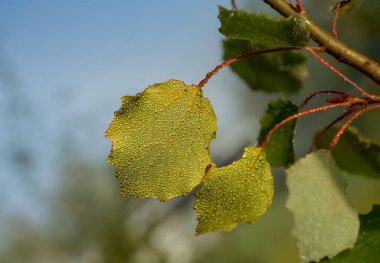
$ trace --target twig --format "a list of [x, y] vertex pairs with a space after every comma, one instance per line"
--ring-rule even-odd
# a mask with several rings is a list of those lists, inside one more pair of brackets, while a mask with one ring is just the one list
[[303, 0], [296, 0], [297, 2], [298, 9], [299, 13], [305, 13], [305, 9], [303, 4], [302, 1]]
[[298, 11], [297, 5], [294, 4], [292, 0], [287, 0], [289, 1], [289, 5], [296, 11]]
[[336, 58], [336, 59], [357, 69], [374, 81], [380, 85], [380, 64], [379, 64], [343, 43], [327, 32], [320, 27], [306, 15], [298, 14], [287, 1], [281, 0], [263, 0], [268, 4], [274, 9], [284, 16], [287, 17], [294, 15], [296, 15], [304, 19], [307, 28], [310, 33], [310, 37], [320, 45], [318, 46], [324, 47], [329, 54]]
[[337, 22], [339, 14], [340, 8], [340, 0], [338, 0], [338, 2], [335, 8], [335, 13], [333, 23], [333, 29], [332, 33], [335, 38], [337, 38]]
[[309, 149], [309, 153], [313, 151], [316, 147], [322, 137], [325, 136], [325, 135], [331, 127], [342, 120], [346, 117], [354, 112], [358, 111], [360, 109], [354, 108], [352, 108], [344, 113], [340, 116], [327, 125], [316, 137], [313, 142], [310, 148]]
[[378, 104], [373, 104], [366, 107], [358, 111], [347, 120], [342, 126], [336, 134], [330, 144], [329, 147], [330, 150], [333, 150], [338, 142], [341, 136], [349, 124], [353, 121], [358, 117], [364, 113], [368, 111], [373, 110], [377, 108], [380, 108], [380, 103], [376, 103]]
[[288, 117], [275, 125], [269, 132], [266, 137], [262, 144], [258, 147], [263, 150], [271, 137], [275, 131], [283, 125], [292, 120], [308, 114], [333, 108], [342, 107], [346, 107], [350, 106], [350, 103], [346, 102], [342, 103], [340, 103], [328, 105], [323, 106], [306, 110], [293, 115]]
[[333, 90], [321, 90], [323, 91], [319, 91], [312, 94], [307, 98], [304, 101], [299, 107], [301, 109], [313, 98], [316, 96], [324, 94], [336, 94], [344, 96], [348, 95], [347, 93]]
[[366, 91], [365, 91], [357, 84], [351, 80], [334, 67], [320, 56], [312, 49], [308, 48], [310, 47], [305, 47], [305, 50], [307, 50], [317, 59], [332, 71], [340, 77], [345, 81], [351, 85], [360, 92], [361, 92], [362, 95], [368, 98], [372, 99], [376, 96], [368, 94]]
[[297, 50], [301, 50], [304, 48], [296, 47], [286, 47], [284, 48], [278, 48], [263, 50], [258, 51], [250, 53], [233, 58], [230, 59], [217, 66], [202, 79], [197, 86], [201, 88], [207, 83], [210, 78], [214, 75], [221, 69], [226, 66], [242, 59], [253, 57], [258, 55], [272, 53], [290, 51]]

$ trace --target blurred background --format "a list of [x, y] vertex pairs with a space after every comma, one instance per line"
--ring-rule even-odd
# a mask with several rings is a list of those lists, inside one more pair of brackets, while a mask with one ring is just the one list
[[[0, 262], [185, 262], [297, 262], [297, 243], [291, 235], [293, 217], [284, 206], [287, 194], [282, 169], [277, 169], [275, 200], [270, 210], [253, 225], [242, 225], [228, 233], [214, 233], [194, 237], [196, 218], [193, 210], [194, 198], [192, 194], [185, 198], [176, 198], [166, 203], [153, 200], [121, 199], [112, 167], [105, 162], [112, 144], [103, 136], [123, 95], [135, 95], [149, 85], [173, 79], [183, 80], [186, 84], [197, 83], [216, 65], [222, 62], [222, 36], [218, 32], [217, 5], [231, 6], [228, 0], [158, 1], [151, 0], [131, 1], [70, 0], [58, 1], [0, 0], [0, 238]], [[227, 67], [214, 77], [204, 88], [205, 95], [212, 101], [218, 120], [217, 138], [212, 143], [212, 159], [220, 166], [239, 158], [244, 146], [255, 144], [259, 131], [259, 121], [269, 101], [284, 95], [253, 92]], [[379, 1], [362, 0], [353, 11], [339, 20], [339, 38], [368, 56], [380, 62], [380, 5]], [[291, 97], [297, 104], [316, 89], [354, 90], [309, 56], [309, 75], [302, 90]], [[378, 180], [348, 175], [348, 198], [360, 212], [367, 213], [374, 203], [380, 203], [380, 184]], [[296, 141], [298, 157], [305, 155], [316, 131], [334, 117], [332, 113], [326, 114], [321, 113], [302, 119], [298, 126]], [[312, 17], [326, 29], [331, 30], [333, 0], [315, 1], [304, 0], [305, 4]], [[353, 124], [370, 139], [380, 140], [379, 111], [365, 115]], [[379, 93], [379, 87], [353, 69], [334, 63], [345, 73], [367, 90]], [[279, 16], [261, 1], [244, 0], [236, 2], [240, 8]]]

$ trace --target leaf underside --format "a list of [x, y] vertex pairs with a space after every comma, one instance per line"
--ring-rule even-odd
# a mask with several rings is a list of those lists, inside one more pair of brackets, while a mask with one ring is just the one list
[[[340, 168], [350, 173], [375, 178], [380, 178], [380, 142], [372, 141], [361, 135], [355, 127], [348, 127], [340, 138], [338, 143], [332, 152], [335, 160]], [[327, 133], [319, 142], [318, 147], [323, 148], [327, 148], [330, 142], [338, 130], [338, 127], [332, 127]]]
[[277, 19], [271, 18], [261, 14], [251, 13], [239, 10], [229, 10], [223, 7], [219, 7], [219, 19], [221, 23], [220, 32], [228, 38], [246, 40], [252, 41], [256, 48], [262, 49], [295, 46], [301, 47], [307, 45], [309, 41], [309, 32], [306, 27], [304, 20], [296, 16], [292, 16], [286, 19], [282, 18]]
[[[246, 82], [251, 89], [269, 92], [281, 92], [285, 94], [290, 94], [298, 92], [302, 86], [302, 80], [306, 78], [308, 74], [308, 69], [306, 63], [306, 57], [301, 54], [294, 52], [288, 52], [284, 53], [277, 53], [261, 55], [239, 61], [238, 63], [232, 63], [230, 66], [233, 71]], [[252, 41], [228, 39], [223, 41], [224, 51], [224, 60], [257, 51]]]
[[380, 205], [375, 205], [370, 213], [364, 215], [360, 215], [360, 230], [358, 239], [355, 245], [352, 249], [347, 250], [330, 260], [325, 260], [322, 262], [341, 263], [356, 263], [360, 262], [371, 263], [378, 263], [380, 258]]
[[[268, 161], [272, 167], [288, 166], [295, 162], [294, 143], [294, 135], [296, 124], [296, 120], [293, 120], [280, 127], [271, 137], [265, 148], [265, 152], [267, 156]], [[267, 111], [260, 121], [261, 127], [258, 143], [260, 144], [264, 141], [266, 136], [274, 126], [286, 118], [298, 112], [298, 106], [294, 104], [291, 100], [285, 99], [277, 99], [269, 103]]]
[[210, 142], [215, 137], [216, 129], [216, 118], [209, 100], [202, 97], [202, 91], [196, 86], [186, 86], [182, 81], [172, 80], [167, 82], [150, 86], [142, 92], [133, 97], [132, 96], [122, 97], [122, 107], [115, 113], [115, 117], [105, 135], [112, 141], [112, 149], [108, 160], [115, 168], [116, 176], [120, 184], [121, 196], [152, 197], [165, 201], [175, 196], [185, 195], [201, 182], [207, 166], [211, 163], [209, 151]]
[[229, 231], [241, 223], [254, 223], [268, 208], [271, 204], [274, 190], [273, 179], [269, 165], [261, 149], [253, 147], [245, 148], [243, 157], [239, 160], [226, 167], [218, 168], [214, 166], [209, 169], [203, 181], [202, 187], [196, 193], [196, 202], [195, 207], [197, 214], [198, 223], [196, 233], [201, 234], [213, 231]]
[[294, 165], [287, 170], [287, 184], [289, 191], [289, 197], [286, 204], [289, 210], [293, 212], [295, 220], [295, 227], [293, 233], [298, 240], [300, 259], [303, 262], [318, 261], [326, 256], [331, 258], [344, 250], [353, 246], [357, 238], [359, 227], [358, 213], [351, 207], [346, 198], [344, 191], [346, 186], [344, 178], [341, 171], [334, 161], [330, 153], [325, 150], [318, 150], [297, 161]]

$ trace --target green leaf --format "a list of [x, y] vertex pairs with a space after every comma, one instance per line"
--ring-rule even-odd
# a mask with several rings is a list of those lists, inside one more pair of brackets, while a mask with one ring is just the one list
[[256, 47], [262, 49], [294, 46], [298, 46], [300, 47], [308, 45], [309, 39], [309, 32], [303, 19], [297, 16], [292, 16], [288, 18], [274, 19], [261, 14], [249, 13], [239, 10], [229, 10], [223, 7], [219, 7], [219, 19], [221, 23], [221, 26], [219, 30], [222, 34], [231, 39], [239, 39], [252, 41]]
[[[356, 128], [352, 127], [348, 127], [340, 138], [338, 143], [332, 153], [339, 167], [344, 170], [352, 174], [357, 174], [369, 177], [380, 178], [380, 142], [371, 141], [360, 134]], [[338, 130], [338, 127], [332, 127], [327, 133], [319, 142], [318, 147], [323, 148], [327, 148], [332, 139]]]
[[318, 261], [326, 256], [330, 258], [333, 257], [342, 251], [353, 246], [357, 238], [359, 227], [359, 222], [358, 213], [349, 204], [344, 193], [346, 185], [343, 175], [341, 171], [334, 161], [330, 153], [326, 150], [318, 150], [301, 159], [286, 171], [287, 175], [287, 184], [289, 191], [289, 197], [287, 201], [287, 208], [293, 212], [295, 220], [295, 227], [293, 233], [298, 240], [298, 245], [300, 252], [300, 260], [303, 262]]
[[[340, 1], [339, 14], [345, 14], [351, 11], [356, 5], [359, 1], [360, 0], [342, 0]], [[336, 4], [332, 10], [335, 11], [338, 5]]]
[[[232, 63], [230, 66], [234, 72], [246, 82], [251, 89], [256, 90], [261, 90], [267, 92], [281, 92], [287, 94], [298, 92], [302, 86], [302, 80], [306, 78], [308, 74], [308, 71], [306, 63], [306, 57], [301, 54], [294, 52], [288, 52], [284, 53], [279, 53], [267, 54], [253, 57], [242, 60], [237, 63]], [[244, 40], [234, 40], [228, 39], [223, 42], [224, 50], [224, 60], [225, 60], [253, 52], [256, 50], [252, 42]]]
[[[295, 158], [294, 147], [294, 135], [296, 124], [296, 120], [293, 120], [280, 127], [271, 137], [265, 148], [265, 152], [269, 163], [270, 163], [271, 167], [288, 166], [294, 163]], [[260, 121], [261, 127], [260, 136], [259, 134], [258, 143], [260, 144], [264, 141], [266, 136], [274, 126], [286, 118], [298, 112], [298, 106], [288, 99], [279, 99], [270, 102], [267, 111]]]
[[360, 262], [371, 263], [378, 263], [380, 260], [380, 205], [375, 205], [370, 213], [364, 215], [360, 215], [360, 223], [361, 221], [359, 236], [357, 241], [355, 245], [352, 249], [347, 250], [343, 252], [336, 257], [330, 260], [325, 260], [322, 262], [341, 263], [356, 263]]
[[196, 233], [200, 234], [213, 231], [229, 231], [241, 223], [254, 223], [268, 208], [272, 201], [274, 188], [273, 177], [268, 163], [263, 152], [258, 148], [250, 147], [245, 149], [243, 157], [239, 160], [226, 167], [218, 168], [211, 166], [208, 170], [204, 179], [202, 187], [196, 192], [196, 202], [195, 207], [197, 214], [198, 223]]
[[120, 184], [122, 196], [154, 197], [162, 201], [167, 200], [175, 196], [184, 195], [193, 189], [196, 185], [200, 183], [206, 168], [211, 162], [209, 152], [209, 145], [216, 132], [216, 118], [209, 100], [202, 97], [202, 91], [196, 86], [186, 86], [183, 82], [172, 80], [167, 82], [150, 86], [143, 92], [133, 97], [129, 96], [122, 98], [122, 107], [115, 113], [115, 117], [105, 135], [113, 142], [112, 150], [107, 161], [113, 164]]

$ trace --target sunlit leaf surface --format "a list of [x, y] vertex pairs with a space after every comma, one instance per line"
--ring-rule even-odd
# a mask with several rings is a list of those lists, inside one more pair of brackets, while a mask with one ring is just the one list
[[195, 208], [197, 213], [198, 223], [196, 233], [200, 234], [217, 230], [222, 231], [229, 231], [241, 223], [253, 223], [267, 210], [271, 203], [274, 189], [273, 182], [273, 177], [268, 163], [263, 152], [259, 148], [249, 147], [245, 151], [241, 159], [225, 167], [219, 168], [213, 166], [209, 168], [204, 178], [202, 187], [196, 193], [196, 201]]
[[345, 181], [339, 168], [335, 163], [330, 153], [325, 150], [319, 150], [308, 155], [304, 158], [299, 160], [287, 170], [287, 184], [289, 191], [289, 197], [287, 201], [287, 207], [294, 213], [295, 223], [294, 234], [297, 239], [300, 252], [300, 260], [303, 262], [318, 261], [326, 256], [330, 258], [333, 257], [342, 251], [353, 246], [357, 238], [359, 227], [359, 221], [358, 214], [349, 204], [344, 193], [345, 189]]
[[201, 180], [205, 173], [205, 169], [211, 162], [209, 154], [210, 141], [214, 138], [216, 130], [216, 118], [209, 100], [202, 97], [202, 91], [196, 86], [186, 86], [183, 82], [172, 80], [167, 82], [150, 86], [143, 92], [133, 97], [129, 96], [122, 98], [122, 107], [115, 113], [115, 117], [105, 135], [112, 141], [112, 150], [107, 160], [115, 166], [116, 176], [120, 184], [122, 196], [153, 197], [163, 201], [167, 200], [175, 196], [184, 195], [193, 189]]

